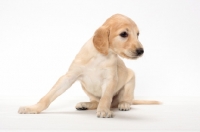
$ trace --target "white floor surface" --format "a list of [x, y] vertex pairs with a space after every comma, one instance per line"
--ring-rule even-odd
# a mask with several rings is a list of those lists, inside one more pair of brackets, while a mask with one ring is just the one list
[[39, 97], [0, 97], [0, 132], [21, 131], [27, 132], [30, 131], [46, 131], [50, 132], [55, 131], [57, 132], [62, 131], [123, 131], [146, 132], [177, 132], [182, 131], [187, 132], [191, 132], [195, 131], [200, 132], [200, 97], [157, 97], [155, 98], [145, 97], [135, 98], [138, 99], [155, 99], [160, 101], [164, 104], [160, 105], [137, 105], [131, 107], [133, 108], [129, 111], [118, 111], [117, 109], [113, 109], [114, 113], [114, 118], [96, 118], [96, 110], [77, 111], [75, 108], [76, 103], [83, 101], [83, 102], [88, 100], [87, 97], [63, 97], [53, 102], [49, 108], [40, 114], [19, 114], [17, 113], [19, 106], [24, 105], [29, 105], [34, 103], [38, 101]]

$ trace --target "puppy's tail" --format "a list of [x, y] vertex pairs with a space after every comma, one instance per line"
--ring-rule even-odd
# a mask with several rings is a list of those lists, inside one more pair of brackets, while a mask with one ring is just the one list
[[133, 100], [132, 103], [132, 105], [158, 105], [162, 103], [158, 101], [148, 100]]

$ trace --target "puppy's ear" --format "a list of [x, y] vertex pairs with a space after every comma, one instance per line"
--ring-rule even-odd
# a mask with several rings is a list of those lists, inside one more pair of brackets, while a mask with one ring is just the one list
[[96, 49], [101, 53], [105, 55], [109, 54], [108, 53], [109, 45], [109, 30], [105, 27], [104, 26], [100, 27], [99, 29], [97, 29], [93, 38], [93, 43]]

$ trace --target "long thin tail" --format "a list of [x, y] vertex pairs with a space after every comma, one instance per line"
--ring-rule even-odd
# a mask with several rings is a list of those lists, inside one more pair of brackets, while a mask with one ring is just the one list
[[133, 100], [132, 105], [155, 105], [162, 104], [158, 101], [144, 100]]

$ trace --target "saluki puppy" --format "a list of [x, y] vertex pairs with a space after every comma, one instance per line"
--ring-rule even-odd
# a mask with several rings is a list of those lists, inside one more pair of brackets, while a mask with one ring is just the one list
[[54, 100], [68, 89], [74, 82], [78, 80], [81, 84], [83, 89], [90, 99], [90, 102], [81, 102], [76, 105], [76, 110], [97, 109], [97, 117], [107, 118], [112, 117], [113, 114], [110, 110], [111, 107], [118, 107], [119, 110], [125, 111], [130, 110], [132, 104], [158, 104], [159, 102], [155, 101], [151, 101], [133, 100], [134, 91], [135, 85], [135, 76], [134, 72], [130, 69], [126, 67], [123, 61], [119, 56], [123, 57], [121, 58], [136, 59], [142, 56], [144, 52], [143, 46], [138, 39], [139, 31], [137, 26], [134, 21], [127, 17], [123, 15], [119, 14], [115, 14], [106, 20], [102, 26], [98, 28], [94, 34], [83, 46], [73, 61], [66, 74], [60, 77], [59, 79], [53, 87], [37, 104], [30, 106], [20, 107], [18, 112], [21, 114], [35, 114], [39, 113], [47, 108]]

